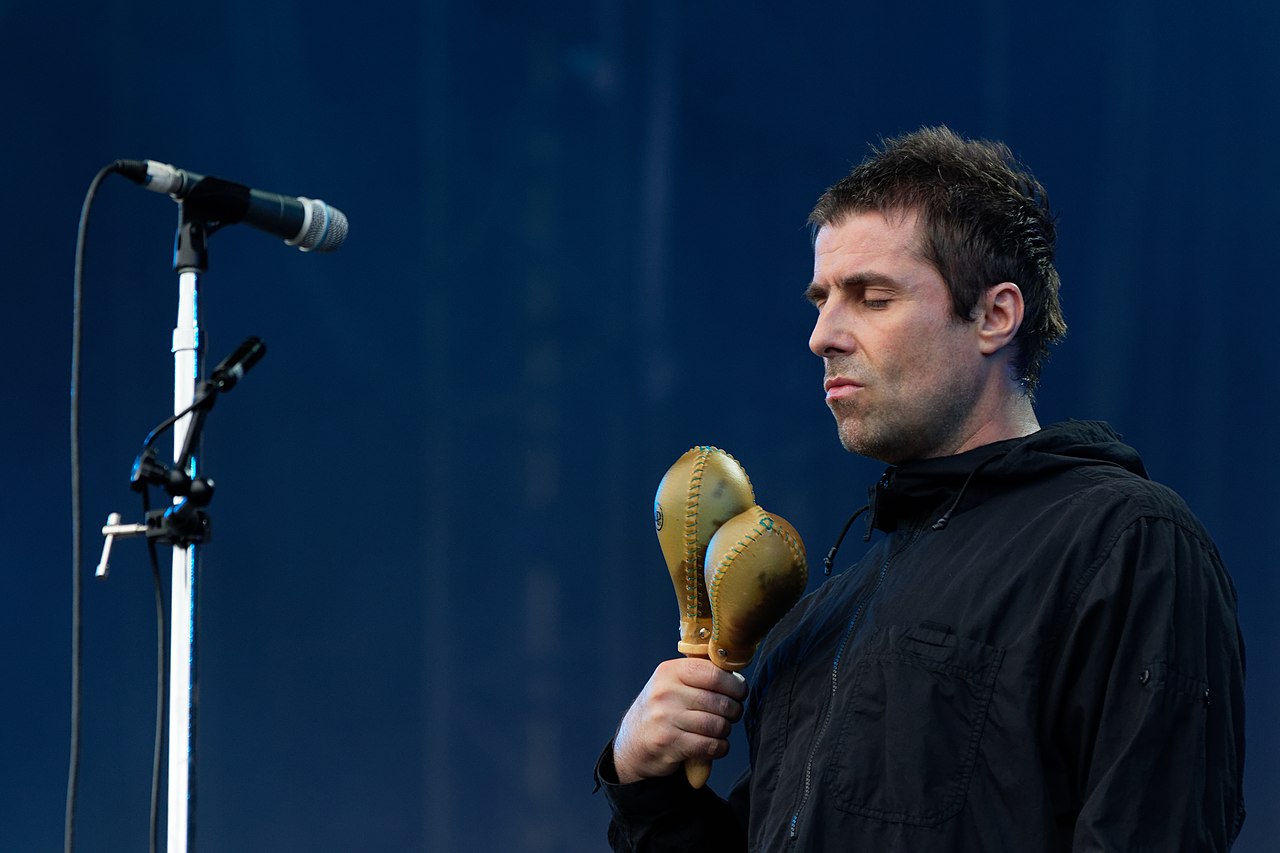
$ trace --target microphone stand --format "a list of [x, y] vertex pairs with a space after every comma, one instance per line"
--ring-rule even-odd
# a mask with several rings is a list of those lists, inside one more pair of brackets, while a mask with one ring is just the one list
[[[207, 266], [206, 238], [217, 228], [184, 212], [176, 241], [175, 267], [179, 272], [179, 311], [172, 342], [175, 363], [174, 414], [152, 430], [133, 466], [130, 489], [145, 495], [151, 486], [161, 486], [174, 499], [168, 508], [146, 511], [143, 524], [122, 524], [119, 513], [111, 513], [102, 529], [105, 540], [96, 575], [105, 579], [114, 540], [143, 534], [149, 541], [172, 546], [168, 697], [168, 827], [166, 852], [185, 853], [194, 848], [197, 627], [197, 546], [210, 539], [210, 519], [204, 510], [214, 495], [214, 481], [197, 473], [196, 451], [206, 417], [220, 394], [231, 390], [267, 351], [263, 341], [250, 337], [214, 369], [210, 379], [198, 382], [200, 350], [197, 303], [199, 276]], [[153, 441], [168, 428], [173, 427], [173, 465], [160, 462]]]
[[[215, 368], [209, 380], [198, 381], [202, 348], [198, 320], [199, 278], [208, 268], [208, 237], [230, 221], [220, 215], [217, 205], [190, 197], [181, 201], [179, 224], [175, 238], [174, 268], [178, 275], [179, 293], [176, 323], [171, 340], [174, 360], [173, 415], [149, 433], [131, 474], [131, 489], [145, 494], [151, 485], [161, 485], [173, 499], [168, 509], [148, 510], [143, 524], [121, 524], [120, 514], [112, 512], [102, 530], [105, 540], [96, 576], [106, 578], [110, 553], [116, 538], [143, 535], [150, 541], [171, 545], [170, 627], [168, 649], [168, 677], [167, 832], [166, 853], [190, 853], [195, 847], [198, 612], [198, 545], [208, 541], [211, 523], [203, 508], [211, 501], [215, 484], [198, 473], [197, 449], [205, 419], [220, 393], [231, 390], [267, 350], [259, 338], [250, 338]], [[151, 443], [168, 427], [173, 426], [173, 465], [161, 463]]]
[[[220, 393], [229, 391], [264, 354], [267, 347], [257, 338], [250, 338], [214, 369], [209, 381], [199, 381], [202, 348], [198, 320], [199, 277], [208, 269], [208, 238], [221, 227], [241, 220], [218, 192], [202, 194], [192, 193], [180, 200], [180, 214], [174, 249], [174, 268], [178, 275], [179, 294], [176, 324], [171, 338], [174, 361], [173, 415], [149, 434], [131, 475], [131, 488], [145, 495], [150, 485], [161, 485], [173, 499], [169, 508], [145, 512], [145, 524], [121, 524], [120, 514], [112, 512], [102, 530], [105, 540], [96, 576], [106, 578], [110, 553], [115, 539], [143, 534], [150, 541], [171, 545], [170, 625], [168, 649], [168, 683], [167, 828], [166, 853], [188, 853], [195, 850], [198, 613], [198, 546], [209, 539], [210, 521], [203, 509], [212, 498], [214, 482], [198, 474], [197, 448], [205, 419]], [[152, 442], [170, 425], [173, 429], [173, 465], [159, 462]]]
[[[166, 853], [185, 853], [194, 848], [194, 817], [196, 769], [196, 659], [198, 632], [197, 579], [198, 558], [197, 544], [173, 544], [172, 550], [170, 606], [167, 836]], [[174, 363], [174, 415], [184, 412], [194, 401], [200, 356], [198, 316], [199, 279], [208, 267], [207, 241], [210, 231], [207, 221], [191, 214], [183, 203], [175, 241], [174, 266], [178, 274], [179, 294], [177, 318], [172, 340]], [[174, 462], [181, 465], [194, 412], [177, 419], [173, 429]], [[185, 473], [194, 478], [197, 472], [197, 454], [192, 452]], [[174, 498], [175, 505], [183, 499]]]

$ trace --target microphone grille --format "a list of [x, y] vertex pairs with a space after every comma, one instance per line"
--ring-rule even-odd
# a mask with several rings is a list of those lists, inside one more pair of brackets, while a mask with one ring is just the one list
[[307, 222], [304, 234], [289, 243], [299, 246], [299, 250], [325, 252], [334, 250], [345, 241], [348, 231], [348, 220], [344, 213], [322, 201], [303, 198], [299, 198], [308, 211]]

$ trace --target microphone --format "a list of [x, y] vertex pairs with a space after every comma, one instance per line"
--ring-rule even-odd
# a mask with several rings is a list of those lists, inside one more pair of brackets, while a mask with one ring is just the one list
[[289, 245], [297, 246], [301, 251], [334, 251], [345, 239], [348, 232], [348, 218], [339, 210], [320, 200], [288, 196], [262, 191], [214, 177], [208, 177], [156, 161], [118, 160], [117, 165], [121, 173], [136, 183], [152, 191], [167, 194], [213, 225], [219, 226], [241, 222], [281, 238]]

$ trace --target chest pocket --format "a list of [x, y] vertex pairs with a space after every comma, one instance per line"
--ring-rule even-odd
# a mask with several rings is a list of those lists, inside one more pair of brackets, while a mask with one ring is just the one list
[[847, 812], [892, 823], [936, 826], [955, 816], [962, 807], [974, 769], [1003, 650], [959, 637], [946, 626], [927, 622], [915, 628], [888, 627], [873, 634], [846, 681], [840, 717], [841, 730], [828, 764], [830, 789], [837, 807]]

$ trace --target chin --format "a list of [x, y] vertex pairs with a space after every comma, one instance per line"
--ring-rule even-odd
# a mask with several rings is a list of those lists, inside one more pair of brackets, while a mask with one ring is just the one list
[[865, 433], [865, 431], [855, 429], [844, 423], [838, 423], [838, 436], [841, 444], [846, 451], [865, 457], [882, 461], [889, 462], [885, 457], [883, 444]]
[[895, 436], [878, 434], [875, 430], [867, 430], [863, 424], [854, 424], [847, 421], [837, 421], [838, 437], [844, 449], [852, 453], [890, 465], [896, 465], [918, 457], [917, 449], [912, 447], [910, 443], [893, 440]]

